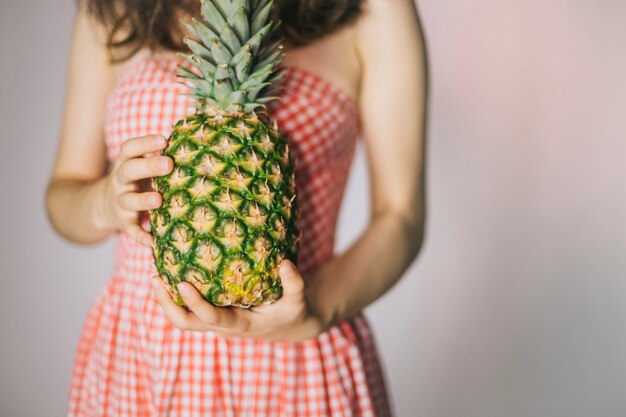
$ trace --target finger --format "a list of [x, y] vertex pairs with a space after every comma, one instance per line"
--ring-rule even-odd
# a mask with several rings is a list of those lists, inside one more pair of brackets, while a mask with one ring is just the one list
[[173, 168], [173, 162], [171, 158], [164, 156], [154, 156], [156, 157], [144, 158], [140, 158], [138, 157], [127, 160], [121, 164], [118, 173], [120, 181], [127, 183], [158, 176], [165, 175], [171, 172]]
[[153, 242], [153, 236], [142, 228], [139, 224], [130, 224], [125, 228], [125, 232], [133, 239], [139, 243], [147, 247], [151, 247]]
[[163, 309], [165, 314], [172, 322], [176, 327], [182, 330], [200, 330], [190, 320], [192, 315], [183, 307], [176, 304], [165, 287], [160, 277], [153, 277], [152, 282], [155, 293], [156, 300]]
[[227, 328], [232, 331], [233, 330], [245, 331], [249, 327], [249, 323], [245, 318], [237, 315], [236, 310], [224, 308], [214, 306], [207, 301], [203, 297], [192, 284], [185, 282], [180, 282], [177, 287], [185, 303], [194, 314], [203, 322], [209, 325], [218, 327]]
[[123, 209], [131, 211], [144, 211], [157, 208], [162, 205], [162, 196], [157, 192], [146, 192], [142, 193], [132, 192], [126, 192], [119, 195], [118, 202]]
[[302, 297], [304, 290], [304, 279], [298, 270], [292, 262], [286, 259], [281, 262], [279, 271], [282, 285], [283, 287], [283, 297], [291, 297], [293, 296]]
[[163, 135], [148, 135], [129, 139], [122, 144], [118, 158], [121, 161], [142, 156], [147, 153], [159, 151], [165, 148], [167, 141]]

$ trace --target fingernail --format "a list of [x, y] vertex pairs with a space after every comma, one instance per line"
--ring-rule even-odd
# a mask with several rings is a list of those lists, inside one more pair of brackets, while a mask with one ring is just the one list
[[151, 204], [154, 205], [158, 205], [159, 203], [159, 196], [155, 195], [151, 195], [150, 200]]
[[158, 146], [163, 146], [165, 143], [165, 137], [161, 136], [158, 136], [154, 141], [155, 145]]
[[160, 165], [163, 170], [168, 170], [169, 168], [169, 159], [165, 158], [161, 160]]
[[292, 273], [292, 268], [290, 262], [286, 261], [283, 261], [280, 266], [280, 274], [283, 275], [287, 275], [291, 273]]
[[189, 289], [184, 285], [182, 283], [176, 284], [179, 291], [183, 296], [187, 296], [190, 295]]

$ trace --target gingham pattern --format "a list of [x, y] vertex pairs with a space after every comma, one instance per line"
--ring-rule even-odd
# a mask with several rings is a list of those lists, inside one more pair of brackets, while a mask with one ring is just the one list
[[[98, 296], [86, 319], [76, 355], [67, 416], [198, 417], [310, 417], [391, 416], [381, 371], [369, 326], [361, 314], [344, 321], [317, 337], [303, 342], [277, 343], [247, 339], [227, 339], [208, 332], [180, 331], [171, 324], [154, 299], [148, 278], [156, 273], [150, 251], [123, 234], [119, 234], [116, 248], [117, 263], [112, 278]], [[273, 103], [268, 109], [290, 144], [296, 163], [296, 179], [302, 236], [299, 266], [306, 276], [333, 253], [335, 224], [349, 168], [353, 157], [358, 126], [358, 113], [353, 101], [332, 85], [303, 69], [288, 67], [283, 82], [282, 101]], [[174, 67], [185, 62], [175, 56], [150, 58], [133, 64], [121, 74], [108, 99], [105, 128], [108, 158], [114, 160], [124, 139], [152, 133], [170, 134], [172, 124], [190, 110], [185, 87], [176, 82]]]

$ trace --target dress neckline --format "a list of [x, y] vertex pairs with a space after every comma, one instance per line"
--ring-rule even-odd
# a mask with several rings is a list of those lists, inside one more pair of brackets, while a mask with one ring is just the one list
[[[298, 66], [288, 65], [280, 65], [285, 68], [286, 72], [298, 72], [301, 74], [314, 79], [316, 84], [323, 84], [325, 89], [329, 91], [339, 98], [342, 101], [348, 104], [354, 111], [358, 113], [358, 107], [355, 100], [339, 87], [325, 78], [311, 71]], [[127, 73], [139, 66], [150, 62], [161, 61], [169, 61], [173, 64], [185, 63], [187, 61], [175, 54], [163, 54], [161, 55], [151, 55], [129, 64], [119, 72], [117, 78], [120, 79]], [[175, 69], [176, 65], [172, 65], [171, 70]]]

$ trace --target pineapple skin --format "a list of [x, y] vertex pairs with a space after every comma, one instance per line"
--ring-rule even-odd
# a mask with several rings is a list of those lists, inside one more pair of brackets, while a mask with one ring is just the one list
[[153, 186], [163, 197], [162, 207], [151, 211], [150, 220], [154, 241], [152, 249], [156, 268], [171, 296], [178, 305], [185, 305], [175, 285], [182, 281], [192, 283], [207, 301], [217, 306], [251, 307], [276, 301], [283, 294], [279, 273], [280, 262], [286, 258], [296, 263], [299, 236], [296, 211], [294, 171], [287, 142], [264, 114], [258, 115], [254, 112], [227, 111], [216, 107], [205, 107], [204, 111], [195, 113], [176, 123], [163, 154], [174, 159], [174, 169], [170, 174], [153, 179]]

